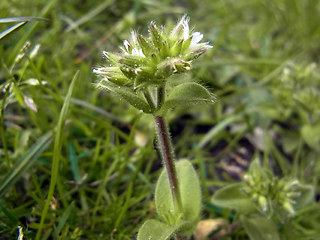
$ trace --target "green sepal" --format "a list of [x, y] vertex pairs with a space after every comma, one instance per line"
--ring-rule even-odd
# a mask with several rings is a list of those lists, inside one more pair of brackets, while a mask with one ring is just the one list
[[183, 52], [188, 49], [190, 45], [192, 40], [192, 36], [190, 36], [190, 37], [183, 41], [182, 45], [181, 52]]
[[161, 58], [165, 58], [170, 56], [170, 51], [167, 41], [162, 41], [162, 46], [161, 46], [159, 54]]
[[141, 48], [144, 55], [146, 56], [150, 56], [153, 51], [154, 51], [154, 47], [141, 35], [138, 35], [137, 38], [138, 43]]
[[179, 39], [181, 40], [176, 41], [172, 48], [170, 50], [170, 55], [174, 57], [178, 56], [181, 52], [183, 43], [183, 39]]
[[163, 170], [157, 182], [155, 193], [155, 199], [156, 209], [158, 214], [164, 222], [170, 225], [178, 225], [184, 222], [189, 222], [189, 226], [191, 225], [192, 227], [188, 227], [185, 231], [192, 229], [197, 222], [200, 214], [201, 208], [201, 194], [200, 185], [197, 174], [192, 165], [189, 161], [185, 160], [181, 160], [176, 163], [176, 167], [177, 175], [181, 197], [182, 208], [180, 213], [175, 207], [172, 197], [170, 186], [166, 169]]
[[101, 82], [95, 84], [98, 88], [105, 89], [106, 89], [116, 94], [122, 98], [126, 101], [131, 105], [139, 110], [141, 110], [146, 113], [150, 113], [152, 112], [151, 108], [147, 102], [143, 99], [138, 96], [132, 89], [124, 86], [119, 86], [111, 82], [107, 81], [99, 81]]
[[256, 211], [256, 207], [249, 196], [243, 191], [245, 184], [243, 183], [234, 183], [220, 189], [215, 192], [211, 200], [213, 204], [223, 208], [227, 208], [234, 209], [239, 212], [244, 213], [250, 213]]
[[157, 115], [162, 115], [166, 113], [169, 109], [176, 107], [185, 107], [183, 108], [189, 107], [192, 105], [207, 103], [213, 103], [215, 102], [215, 98], [206, 88], [201, 85], [197, 83], [191, 82], [187, 83], [186, 83], [179, 85], [172, 89], [167, 98], [165, 102], [161, 108], [157, 113]]
[[129, 67], [123, 66], [121, 66], [120, 69], [123, 74], [128, 78], [132, 80], [138, 75], [136, 74], [134, 69]]
[[244, 227], [251, 240], [280, 240], [280, 237], [277, 228], [271, 219], [264, 218], [260, 217], [250, 218], [246, 216], [241, 216], [240, 220]]
[[115, 66], [119, 65], [118, 60], [119, 62], [120, 57], [118, 55], [108, 52], [104, 51], [103, 53], [109, 63]]
[[145, 57], [137, 55], [124, 55], [119, 61], [119, 63], [126, 65], [131, 68], [138, 68], [138, 67], [147, 63], [147, 61]]
[[160, 49], [161, 49], [163, 40], [164, 40], [162, 36], [161, 37], [161, 32], [155, 24], [154, 22], [151, 22], [149, 26], [149, 30], [153, 44]]

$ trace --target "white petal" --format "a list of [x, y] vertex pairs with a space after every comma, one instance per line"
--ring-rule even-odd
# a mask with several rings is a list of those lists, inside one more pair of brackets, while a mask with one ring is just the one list
[[103, 51], [103, 55], [107, 58], [108, 58], [108, 54], [109, 55], [107, 51]]
[[125, 41], [123, 42], [124, 46], [127, 51], [128, 52], [129, 52], [130, 44], [127, 40], [123, 40]]
[[99, 74], [103, 72], [102, 70], [101, 72], [102, 68], [96, 68], [92, 70], [94, 71], [93, 72], [97, 74]]
[[186, 39], [189, 37], [189, 29], [188, 20], [185, 20], [183, 24], [184, 31], [183, 38]]
[[189, 34], [189, 30], [188, 23], [189, 19], [185, 14], [181, 19], [176, 25], [172, 31], [171, 34], [171, 36], [180, 36], [183, 30], [183, 35], [186, 40], [185, 35], [188, 34]]
[[131, 31], [131, 37], [133, 45], [132, 47], [137, 46], [138, 46], [137, 37], [137, 35], [135, 31]]
[[192, 38], [190, 46], [194, 46], [202, 40], [203, 36], [204, 35], [199, 32], [195, 32], [192, 34]]
[[132, 50], [132, 55], [141, 56], [141, 57], [145, 57], [145, 56], [142, 51], [142, 49], [138, 49], [134, 48]]

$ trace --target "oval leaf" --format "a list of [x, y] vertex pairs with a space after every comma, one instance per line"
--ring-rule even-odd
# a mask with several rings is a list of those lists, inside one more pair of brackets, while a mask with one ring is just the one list
[[140, 228], [138, 233], [137, 240], [166, 240], [170, 238], [174, 233], [176, 231], [176, 227], [175, 226], [171, 226], [167, 224], [161, 222], [157, 220], [154, 220], [150, 219], [152, 220], [147, 220]]
[[197, 221], [199, 217], [201, 208], [201, 194], [200, 185], [197, 174], [194, 169], [192, 165], [188, 160], [182, 160], [178, 162], [177, 161], [176, 166], [177, 174], [181, 196], [182, 206], [182, 213], [175, 213], [174, 209], [174, 205], [172, 197], [167, 173], [165, 168], [162, 172], [159, 178], [156, 186], [155, 197], [155, 201], [157, 212], [163, 220], [169, 224], [179, 224], [180, 219], [184, 221], [193, 222]]
[[106, 89], [116, 94], [122, 98], [126, 101], [131, 105], [139, 110], [141, 110], [146, 113], [150, 113], [152, 112], [150, 107], [148, 103], [137, 95], [133, 90], [127, 87], [123, 86], [119, 86], [111, 82], [107, 81], [102, 81], [94, 85], [101, 89]]
[[301, 195], [296, 199], [295, 200], [294, 208], [298, 210], [299, 209], [303, 208], [314, 201], [315, 195], [315, 190], [313, 186], [312, 185], [300, 184], [299, 184], [296, 191], [300, 193]]
[[280, 240], [279, 234], [276, 227], [272, 221], [265, 218], [259, 218], [259, 217], [250, 219], [250, 218], [244, 216], [240, 218], [243, 225], [251, 240]]
[[301, 130], [301, 133], [304, 140], [308, 145], [308, 146], [317, 151], [319, 151], [320, 139], [320, 124], [318, 125], [313, 126], [311, 125], [304, 125]]
[[182, 160], [177, 163], [177, 172], [180, 185], [181, 198], [183, 207], [183, 214], [184, 220], [189, 221], [198, 221], [201, 209], [201, 192], [200, 183], [197, 174], [190, 161], [186, 160]]
[[254, 204], [249, 197], [242, 190], [243, 186], [244, 187], [243, 183], [236, 183], [229, 185], [220, 189], [216, 191], [212, 199], [212, 203], [220, 207], [227, 208], [235, 209], [235, 210], [243, 213], [247, 213], [252, 212], [256, 209]]
[[201, 85], [197, 83], [191, 82], [187, 83], [185, 83], [177, 86], [171, 90], [169, 94], [167, 99], [159, 111], [159, 114], [162, 115], [167, 111], [172, 108], [177, 107], [190, 107], [191, 105], [207, 103], [213, 103], [215, 102], [215, 98], [206, 88]]

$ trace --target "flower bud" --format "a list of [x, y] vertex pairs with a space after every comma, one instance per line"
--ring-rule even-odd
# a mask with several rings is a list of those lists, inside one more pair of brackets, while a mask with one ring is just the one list
[[197, 58], [204, 53], [213, 46], [205, 45], [207, 46], [201, 46], [203, 47], [196, 48], [184, 57], [186, 58], [184, 59], [191, 61], [189, 60], [193, 60]]
[[165, 62], [160, 65], [155, 73], [156, 78], [161, 79], [162, 79], [166, 78], [173, 74], [174, 70], [174, 68], [171, 62], [167, 61], [168, 62]]
[[287, 212], [293, 215], [294, 213], [295, 215], [295, 211], [294, 208], [293, 208], [291, 203], [287, 201], [282, 204], [284, 205], [282, 205]]
[[115, 54], [110, 53], [105, 51], [103, 51], [103, 54], [106, 58], [109, 63], [113, 65], [117, 65], [120, 58]]
[[179, 59], [175, 59], [171, 61], [173, 65], [174, 69], [174, 72], [177, 73], [184, 72], [190, 70], [191, 66], [191, 63], [190, 62]]
[[268, 210], [268, 203], [266, 197], [265, 197], [261, 195], [258, 197], [258, 202], [261, 209], [265, 212], [269, 211]]

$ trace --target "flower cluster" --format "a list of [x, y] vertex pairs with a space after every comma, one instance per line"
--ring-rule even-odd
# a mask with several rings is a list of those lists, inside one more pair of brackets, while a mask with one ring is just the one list
[[159, 27], [152, 21], [149, 26], [149, 33], [146, 37], [139, 34], [134, 31], [131, 32], [131, 37], [130, 41], [124, 40], [120, 53], [116, 54], [106, 52], [102, 52], [108, 61], [109, 66], [97, 68], [93, 70], [101, 79], [100, 85], [105, 81], [111, 82], [119, 86], [128, 86], [132, 87], [136, 90], [145, 89], [145, 87], [152, 85], [161, 86], [166, 82], [167, 78], [176, 73], [181, 73], [190, 70], [192, 61], [212, 47], [208, 42], [201, 43], [203, 36], [200, 32], [193, 32], [189, 30], [189, 18], [184, 15], [173, 29], [168, 29], [163, 26]]
[[296, 180], [287, 181], [287, 179], [277, 179], [275, 178], [271, 181], [266, 181], [262, 179], [255, 178], [251, 175], [245, 175], [244, 178], [246, 186], [244, 190], [253, 200], [257, 202], [261, 210], [264, 212], [272, 211], [274, 207], [275, 208], [279, 207], [284, 209], [287, 213], [292, 214], [296, 213], [295, 212], [294, 208], [295, 200], [302, 194], [296, 189], [299, 184]]
[[244, 180], [245, 186], [243, 190], [252, 200], [256, 202], [261, 210], [266, 213], [271, 213], [275, 211], [278, 212], [282, 209], [287, 213], [291, 215], [295, 213], [294, 208], [297, 200], [301, 194], [300, 189], [300, 183], [296, 180], [289, 179], [285, 178], [280, 179], [274, 176], [271, 172], [266, 169], [263, 169], [257, 159], [250, 166], [249, 172], [244, 175]]

